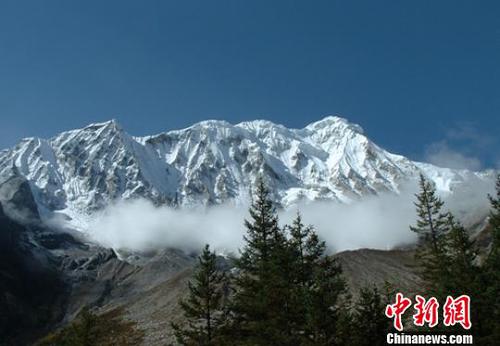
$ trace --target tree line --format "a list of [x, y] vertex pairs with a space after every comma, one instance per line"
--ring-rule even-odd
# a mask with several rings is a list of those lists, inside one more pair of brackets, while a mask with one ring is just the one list
[[471, 312], [472, 328], [471, 333], [475, 336], [474, 343], [482, 345], [498, 345], [500, 341], [500, 176], [497, 177], [496, 188], [496, 195], [488, 196], [491, 206], [487, 228], [491, 235], [491, 241], [486, 256], [478, 259], [478, 249], [474, 241], [470, 239], [468, 232], [452, 213], [445, 210], [444, 202], [438, 196], [432, 183], [421, 176], [420, 181], [420, 192], [417, 196], [416, 206], [418, 218], [417, 223], [410, 229], [418, 234], [418, 242], [415, 256], [428, 294], [437, 297], [439, 301], [444, 301], [448, 295], [455, 297], [467, 293], [471, 298]]
[[[245, 244], [231, 271], [221, 270], [215, 254], [207, 244], [199, 257], [198, 267], [189, 284], [188, 297], [180, 301], [185, 320], [182, 324], [172, 324], [177, 343], [184, 345], [368, 345], [386, 345], [386, 333], [391, 330], [392, 322], [384, 314], [385, 307], [394, 296], [395, 288], [370, 286], [361, 289], [356, 300], [351, 297], [339, 263], [335, 257], [327, 256], [325, 242], [320, 239], [312, 226], [305, 226], [299, 213], [292, 224], [281, 227], [267, 188], [261, 178], [257, 185], [254, 200], [249, 210], [250, 218], [245, 220], [246, 234], [244, 238]], [[423, 283], [422, 292], [441, 299], [449, 295], [471, 295], [473, 331], [479, 344], [494, 345], [500, 340], [500, 175], [497, 181], [496, 196], [489, 196], [492, 208], [489, 219], [492, 240], [486, 259], [478, 261], [476, 246], [461, 223], [445, 207], [431, 182], [420, 176], [420, 191], [416, 196], [417, 223], [409, 228], [418, 235], [415, 258]]]

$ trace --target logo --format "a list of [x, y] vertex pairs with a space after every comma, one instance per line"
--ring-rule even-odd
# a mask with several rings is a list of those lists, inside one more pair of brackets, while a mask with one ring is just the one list
[[[403, 331], [403, 327], [402, 318], [406, 311], [413, 305], [415, 312], [413, 315], [413, 322], [415, 326], [427, 326], [431, 328], [435, 327], [439, 322], [440, 312], [438, 300], [434, 297], [427, 299], [417, 294], [415, 298], [416, 301], [414, 305], [412, 300], [406, 297], [401, 293], [397, 293], [394, 304], [387, 305], [385, 311], [386, 316], [393, 319], [394, 328], [399, 331]], [[470, 318], [470, 297], [467, 295], [462, 295], [456, 298], [448, 296], [442, 310], [442, 321], [445, 326], [452, 326], [459, 324], [466, 330], [470, 329], [472, 325]]]

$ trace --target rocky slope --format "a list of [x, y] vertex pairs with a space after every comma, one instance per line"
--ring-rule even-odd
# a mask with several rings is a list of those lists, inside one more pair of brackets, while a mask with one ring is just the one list
[[[37, 235], [43, 233], [43, 229], [37, 221], [38, 212], [27, 182], [22, 177], [11, 177], [6, 180], [0, 180], [0, 344], [21, 344], [42, 333], [51, 325], [59, 320], [63, 314], [61, 307], [63, 298], [64, 285], [54, 265], [54, 258], [33, 240]], [[19, 222], [19, 216], [28, 221]]]
[[192, 266], [194, 262], [193, 256], [174, 249], [165, 249], [143, 255], [141, 265], [136, 265], [119, 260], [114, 251], [89, 242], [78, 232], [55, 230], [45, 225], [39, 216], [29, 184], [22, 176], [0, 177], [0, 345], [27, 345], [49, 331], [72, 320], [83, 307], [87, 306], [98, 310], [126, 306], [183, 270]]

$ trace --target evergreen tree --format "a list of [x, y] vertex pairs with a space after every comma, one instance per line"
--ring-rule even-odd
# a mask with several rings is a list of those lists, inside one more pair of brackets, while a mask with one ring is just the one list
[[298, 341], [303, 343], [311, 338], [312, 332], [312, 296], [311, 291], [314, 285], [315, 268], [318, 265], [322, 255], [324, 255], [325, 246], [324, 242], [320, 242], [314, 230], [311, 226], [305, 226], [299, 213], [290, 226], [286, 226], [290, 236], [289, 242], [291, 250], [292, 261], [293, 265], [292, 294], [293, 308], [290, 316], [296, 337]]
[[301, 288], [306, 289], [311, 286], [315, 268], [321, 259], [325, 254], [326, 246], [324, 241], [320, 241], [312, 226], [305, 226], [302, 222], [301, 215], [298, 213], [296, 218], [293, 220], [292, 225], [287, 227], [290, 234], [290, 243], [296, 263], [295, 267], [296, 277], [296, 281]]
[[[475, 264], [476, 256], [475, 242], [471, 240], [466, 230], [458, 220], [450, 213], [448, 213], [448, 225], [449, 231], [446, 237], [446, 252], [448, 260], [448, 274], [446, 282], [440, 281], [443, 286], [442, 291], [447, 295], [455, 297], [465, 294], [469, 295], [472, 301], [470, 313], [472, 321], [476, 325], [479, 319], [479, 311], [477, 303], [479, 299], [481, 287], [477, 285], [478, 275], [480, 268]], [[460, 333], [464, 330], [457, 326], [451, 328]], [[450, 326], [445, 329], [450, 329]]]
[[448, 258], [448, 269], [449, 273], [447, 285], [448, 294], [456, 296], [463, 294], [472, 294], [476, 291], [474, 286], [478, 269], [475, 264], [476, 254], [475, 246], [464, 227], [454, 217], [450, 212], [447, 217], [449, 232], [446, 238], [446, 250]]
[[351, 343], [357, 346], [371, 346], [386, 345], [386, 336], [391, 327], [391, 321], [385, 316], [384, 311], [386, 306], [389, 302], [388, 297], [381, 294], [376, 286], [370, 287], [366, 287], [362, 288], [359, 293], [359, 297], [354, 308], [353, 319], [353, 331]]
[[294, 316], [293, 316], [295, 327], [304, 334], [308, 334], [308, 323], [311, 313], [311, 296], [310, 291], [314, 284], [314, 274], [315, 268], [324, 252], [325, 246], [323, 242], [320, 242], [312, 227], [306, 227], [302, 222], [301, 215], [297, 213], [297, 217], [293, 221], [291, 226], [287, 226], [290, 236], [290, 244], [293, 258], [294, 276], [293, 280], [294, 288], [293, 296], [294, 300]]
[[313, 285], [310, 290], [311, 302], [308, 308], [310, 312], [309, 324], [309, 328], [312, 332], [311, 339], [313, 345], [344, 345], [349, 340], [348, 329], [350, 324], [348, 310], [348, 300], [346, 284], [342, 276], [342, 269], [336, 258], [330, 257], [323, 257], [314, 269]]
[[277, 215], [267, 189], [262, 179], [259, 179], [254, 200], [249, 210], [251, 220], [244, 220], [247, 232], [244, 238], [246, 244], [241, 253], [241, 257], [235, 262], [238, 273], [235, 278], [235, 293], [231, 310], [233, 321], [233, 333], [238, 334], [232, 336], [233, 340], [240, 340], [237, 344], [264, 345], [287, 345], [291, 339], [291, 328], [288, 317], [291, 307], [291, 275], [289, 246], [283, 230], [279, 228]]
[[279, 228], [276, 214], [269, 197], [269, 193], [261, 179], [257, 187], [256, 198], [250, 209], [251, 221], [245, 221], [247, 232], [245, 238], [246, 244], [241, 253], [241, 258], [236, 262], [238, 271], [235, 280], [236, 285], [231, 312], [233, 323], [233, 334], [231, 338], [236, 345], [329, 345], [342, 344], [341, 329], [347, 315], [346, 292], [346, 285], [341, 275], [341, 268], [336, 259], [325, 256], [325, 245], [318, 237], [313, 228], [304, 226], [299, 215], [292, 224], [284, 229]]
[[479, 327], [480, 343], [486, 345], [497, 345], [500, 338], [500, 241], [500, 175], [498, 175], [496, 185], [496, 196], [489, 196], [492, 209], [490, 213], [489, 225], [492, 235], [492, 240], [489, 252], [484, 262], [481, 274], [478, 280], [478, 287], [480, 287], [479, 298], [475, 305], [477, 305], [479, 310], [477, 315], [479, 319], [476, 323], [476, 329]]
[[302, 344], [328, 344], [332, 342], [339, 342], [342, 329], [346, 322], [347, 310], [347, 300], [345, 283], [341, 276], [341, 267], [335, 259], [327, 258], [325, 254], [326, 246], [320, 239], [312, 226], [305, 226], [302, 222], [300, 213], [288, 228], [290, 235], [290, 243], [292, 250], [294, 267], [293, 303], [294, 307], [292, 316], [295, 333]]
[[448, 214], [442, 211], [444, 203], [436, 194], [436, 190], [432, 183], [426, 180], [423, 175], [420, 175], [420, 193], [416, 194], [417, 199], [416, 205], [418, 218], [415, 226], [410, 226], [411, 230], [418, 234], [419, 239], [418, 247], [416, 253], [416, 258], [422, 270], [422, 276], [427, 285], [428, 292], [441, 298], [445, 295], [444, 288], [449, 277], [448, 269], [448, 259], [446, 255], [446, 234], [449, 229], [449, 225]]
[[198, 259], [198, 268], [195, 274], [192, 282], [189, 282], [189, 295], [187, 299], [180, 302], [180, 304], [187, 322], [185, 328], [176, 324], [172, 324], [177, 341], [183, 345], [201, 345], [205, 346], [214, 345], [219, 345], [220, 331], [224, 318], [222, 302], [223, 294], [223, 287], [225, 279], [225, 274], [217, 269], [216, 258], [215, 253], [210, 251], [209, 245], [206, 245]]
[[486, 266], [492, 268], [500, 268], [500, 176], [498, 174], [496, 184], [496, 196], [489, 196], [490, 201], [492, 208], [490, 215], [489, 224], [491, 228], [492, 236], [492, 241], [491, 248], [488, 255], [486, 262]]

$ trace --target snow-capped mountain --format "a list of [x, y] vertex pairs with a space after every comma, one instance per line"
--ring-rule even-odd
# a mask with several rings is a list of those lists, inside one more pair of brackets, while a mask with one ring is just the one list
[[21, 140], [15, 147], [0, 152], [0, 175], [20, 174], [28, 180], [41, 213], [64, 210], [69, 213], [87, 213], [100, 208], [117, 199], [143, 197], [151, 200], [155, 203], [182, 206], [218, 204], [228, 201], [239, 203], [248, 201], [252, 185], [259, 176], [264, 176], [272, 190], [275, 200], [285, 207], [303, 199], [310, 200], [324, 199], [346, 202], [385, 191], [397, 192], [404, 181], [422, 172], [436, 182], [438, 189], [449, 191], [468, 178], [482, 179], [482, 173], [442, 168], [412, 161], [402, 156], [389, 153], [368, 139], [360, 126], [351, 123], [342, 117], [330, 116], [300, 129], [292, 129], [264, 120], [245, 122], [234, 125], [224, 121], [204, 121], [187, 128], [145, 137], [134, 137], [128, 134], [113, 120], [62, 133], [50, 139], [29, 138]]

